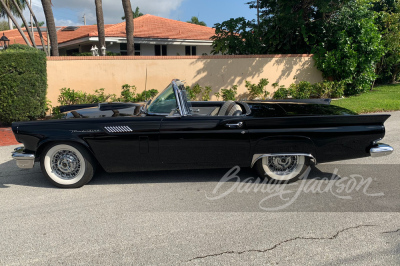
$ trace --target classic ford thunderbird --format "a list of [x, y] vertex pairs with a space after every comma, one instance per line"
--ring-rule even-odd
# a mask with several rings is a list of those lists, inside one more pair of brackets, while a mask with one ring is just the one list
[[242, 102], [228, 101], [190, 102], [187, 97], [184, 85], [180, 80], [173, 80], [171, 84], [151, 101], [144, 104], [136, 103], [113, 103], [81, 108], [77, 107], [67, 108], [62, 119], [45, 121], [13, 123], [12, 128], [17, 140], [25, 145], [14, 150], [13, 157], [20, 168], [33, 168], [35, 162], [39, 162], [43, 173], [54, 185], [64, 188], [76, 188], [87, 184], [93, 177], [96, 167], [101, 167], [107, 172], [153, 171], [158, 170], [217, 168], [230, 168], [234, 166], [251, 167], [255, 169], [260, 177], [277, 182], [292, 182], [301, 177], [311, 162], [320, 163], [372, 156], [382, 156], [391, 154], [394, 148], [378, 142], [385, 136], [384, 123], [390, 115], [358, 115], [348, 110], [336, 106], [298, 101], [252, 101]]

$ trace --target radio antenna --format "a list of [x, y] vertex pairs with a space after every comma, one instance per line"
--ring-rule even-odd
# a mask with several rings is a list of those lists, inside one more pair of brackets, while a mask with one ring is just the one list
[[145, 103], [147, 100], [147, 79], [148, 75], [147, 68], [147, 64], [146, 67], [146, 72], [145, 87]]

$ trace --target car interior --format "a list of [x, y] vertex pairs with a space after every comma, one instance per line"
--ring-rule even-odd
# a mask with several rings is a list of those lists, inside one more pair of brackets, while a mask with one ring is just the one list
[[174, 80], [163, 92], [156, 96], [155, 100], [148, 105], [147, 110], [147, 115], [164, 115], [168, 114], [168, 116], [186, 115], [197, 116], [238, 116], [249, 115], [251, 112], [250, 108], [246, 103], [231, 101], [188, 101], [186, 90], [184, 84], [178, 80]]

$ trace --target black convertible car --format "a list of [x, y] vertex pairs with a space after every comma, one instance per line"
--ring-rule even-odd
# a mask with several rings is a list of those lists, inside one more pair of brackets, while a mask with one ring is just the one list
[[182, 82], [174, 79], [171, 84], [152, 101], [146, 104], [134, 103], [113, 103], [72, 110], [77, 107], [66, 108], [63, 119], [45, 121], [13, 123], [12, 128], [17, 140], [25, 145], [15, 150], [13, 156], [20, 168], [33, 168], [35, 162], [40, 162], [43, 174], [56, 186], [66, 188], [81, 187], [90, 181], [99, 165], [107, 172], [149, 171], [158, 170], [217, 168], [229, 168], [237, 165], [243, 167], [253, 167], [261, 177], [276, 181], [292, 182], [301, 176], [312, 160], [319, 163], [365, 157], [389, 155], [394, 150], [390, 146], [378, 143], [385, 135], [384, 123], [390, 115], [357, 115], [350, 111], [336, 106], [291, 101], [265, 102], [250, 101], [246, 102], [223, 101], [197, 102], [189, 102]]

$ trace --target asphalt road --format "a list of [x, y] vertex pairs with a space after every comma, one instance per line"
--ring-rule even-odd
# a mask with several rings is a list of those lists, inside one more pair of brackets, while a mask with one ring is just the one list
[[315, 166], [304, 180], [287, 186], [279, 185], [255, 184], [254, 174], [248, 169], [241, 169], [237, 174], [232, 173], [225, 183], [220, 183], [223, 176], [227, 176], [228, 169], [117, 174], [98, 173], [91, 183], [80, 189], [68, 190], [54, 188], [43, 177], [38, 166], [30, 170], [18, 169], [10, 158], [10, 153], [16, 146], [0, 147], [0, 265], [75, 265], [80, 264], [119, 265], [200, 265], [400, 265], [400, 112], [395, 112], [386, 124], [387, 134], [383, 142], [392, 145], [396, 152], [389, 157], [361, 159]]

